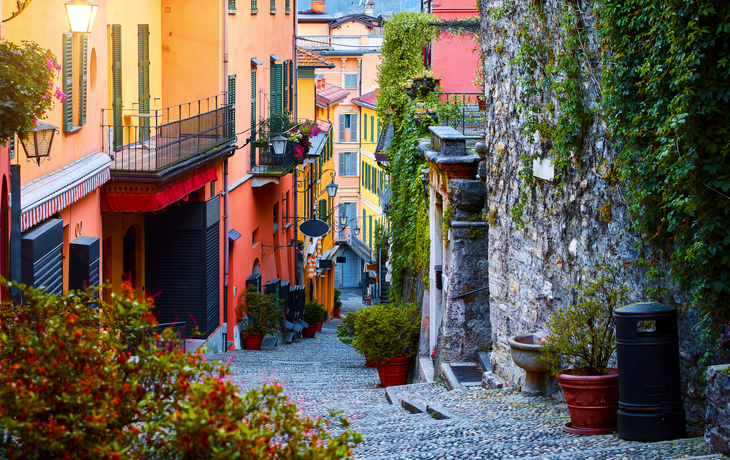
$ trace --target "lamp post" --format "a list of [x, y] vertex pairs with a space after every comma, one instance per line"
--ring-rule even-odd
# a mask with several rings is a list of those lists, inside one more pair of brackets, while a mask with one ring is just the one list
[[75, 33], [90, 33], [93, 25], [98, 8], [98, 4], [94, 3], [89, 0], [70, 0], [63, 5], [65, 5], [71, 31]]
[[56, 133], [60, 134], [59, 128], [55, 126], [39, 121], [37, 121], [34, 129], [28, 133], [26, 140], [20, 137], [20, 142], [27, 156], [27, 161], [34, 161], [39, 165], [45, 158], [49, 158], [53, 140]]

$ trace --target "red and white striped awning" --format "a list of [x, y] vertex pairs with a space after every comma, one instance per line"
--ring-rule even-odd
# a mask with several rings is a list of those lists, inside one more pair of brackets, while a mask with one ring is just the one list
[[21, 186], [21, 231], [25, 231], [87, 195], [98, 188], [110, 179], [110, 159], [108, 155], [97, 151]]

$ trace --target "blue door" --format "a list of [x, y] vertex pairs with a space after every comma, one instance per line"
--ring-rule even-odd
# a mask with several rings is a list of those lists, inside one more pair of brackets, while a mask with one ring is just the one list
[[359, 276], [360, 258], [349, 248], [344, 250], [340, 250], [340, 256], [346, 257], [346, 262], [336, 265], [339, 272], [338, 281], [338, 287], [357, 287], [359, 284]]

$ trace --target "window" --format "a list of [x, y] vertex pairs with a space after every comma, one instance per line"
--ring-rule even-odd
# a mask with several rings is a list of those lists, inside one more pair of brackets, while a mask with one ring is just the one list
[[356, 73], [348, 73], [344, 75], [344, 88], [347, 89], [358, 89], [358, 74]]
[[282, 91], [283, 87], [283, 64], [276, 64], [272, 63], [270, 73], [270, 116], [283, 113], [283, 95]]
[[339, 152], [339, 176], [353, 176], [357, 175], [357, 164], [358, 156], [357, 152]]
[[235, 111], [236, 89], [236, 75], [229, 75], [228, 80], [228, 95], [229, 113], [228, 138], [233, 138], [235, 135]]
[[256, 98], [257, 94], [256, 73], [256, 68], [252, 68], [251, 73], [251, 89], [250, 110], [251, 130], [250, 132], [252, 136], [256, 133], [256, 124], [257, 120], [256, 113]]
[[357, 127], [358, 121], [357, 114], [340, 114], [339, 117], [339, 142], [358, 142], [357, 131]]
[[364, 140], [367, 140], [367, 131], [368, 126], [367, 121], [368, 121], [367, 116], [366, 114], [363, 114], [363, 134]]
[[[351, 202], [342, 202], [340, 206], [339, 211], [338, 217], [342, 215], [347, 216], [348, 220], [347, 228], [348, 227], [352, 228], [357, 225], [355, 220], [357, 211], [357, 203]], [[344, 230], [339, 235], [340, 238], [344, 238]]]
[[273, 204], [273, 232], [274, 234], [278, 231], [279, 227], [278, 207], [278, 203]]
[[228, 0], [228, 8], [230, 12], [235, 12], [236, 10], [236, 0]]
[[258, 237], [259, 239], [258, 232], [258, 228], [252, 232], [252, 247], [256, 247], [258, 244]]
[[[65, 95], [65, 100], [63, 104], [63, 132], [70, 133], [78, 131], [86, 122], [87, 84], [87, 58], [88, 38], [87, 34], [79, 34], [63, 33], [62, 82], [62, 89]], [[77, 62], [79, 73], [76, 87], [74, 88], [74, 61]], [[74, 44], [75, 40], [78, 44], [76, 60], [74, 59]], [[78, 107], [74, 107], [74, 97], [78, 97]]]
[[270, 0], [270, 13], [272, 14], [276, 14], [276, 4], [275, 0]]
[[256, 14], [258, 11], [257, 4], [257, 0], [251, 0], [251, 14]]
[[285, 12], [286, 14], [290, 14], [291, 13], [290, 0], [285, 0]]

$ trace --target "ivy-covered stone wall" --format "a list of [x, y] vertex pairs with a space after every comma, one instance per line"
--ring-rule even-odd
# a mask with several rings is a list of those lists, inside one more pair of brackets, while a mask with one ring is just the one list
[[[481, 43], [483, 52], [486, 105], [486, 211], [489, 221], [489, 300], [493, 350], [491, 356], [494, 371], [516, 386], [524, 377], [524, 372], [512, 363], [508, 338], [514, 335], [541, 331], [550, 313], [575, 300], [575, 285], [581, 282], [583, 272], [603, 262], [623, 270], [635, 291], [632, 300], [646, 299], [645, 289], [648, 284], [645, 267], [636, 262], [645, 256], [636, 249], [637, 235], [631, 231], [625, 191], [616, 174], [615, 152], [600, 113], [600, 64], [592, 57], [601, 55], [590, 2], [571, 2], [516, 0], [511, 2], [484, 1], [481, 6]], [[664, 279], [666, 293], [656, 299], [680, 309], [680, 347], [683, 395], [690, 433], [704, 420], [704, 408], [700, 400], [700, 376], [695, 365], [699, 355], [692, 326], [696, 321], [682, 308], [687, 298]], [[533, 160], [553, 161], [554, 176], [551, 181], [533, 176]]]

